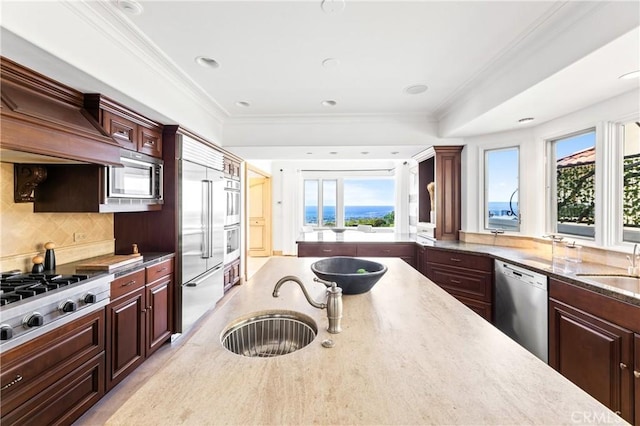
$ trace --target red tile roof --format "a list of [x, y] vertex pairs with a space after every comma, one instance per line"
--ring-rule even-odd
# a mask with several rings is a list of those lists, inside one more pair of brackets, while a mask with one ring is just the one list
[[557, 160], [557, 167], [565, 167], [574, 166], [593, 163], [595, 162], [595, 147], [591, 147], [574, 153], [566, 156]]

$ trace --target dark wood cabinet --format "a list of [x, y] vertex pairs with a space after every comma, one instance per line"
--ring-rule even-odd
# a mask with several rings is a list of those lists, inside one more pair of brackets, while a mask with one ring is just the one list
[[225, 154], [224, 159], [224, 172], [225, 176], [234, 179], [240, 179], [240, 162], [233, 158]]
[[105, 311], [100, 309], [2, 354], [0, 360], [2, 371], [0, 378], [2, 388], [1, 401], [2, 424], [71, 424], [105, 394]]
[[298, 257], [330, 257], [334, 256], [383, 257], [399, 257], [415, 268], [416, 266], [416, 249], [414, 243], [350, 243], [298, 242]]
[[566, 377], [629, 422], [638, 424], [637, 400], [634, 396], [635, 379], [634, 374], [634, 357], [637, 357], [637, 348], [634, 355], [634, 341], [640, 328], [640, 308], [561, 281], [550, 279], [549, 322], [549, 364]]
[[236, 260], [226, 265], [224, 269], [224, 291], [226, 292], [232, 287], [236, 284], [240, 282], [240, 259], [236, 259]]
[[139, 366], [154, 352], [171, 337], [173, 318], [173, 258], [120, 277], [111, 283], [112, 302], [107, 306], [107, 392], [111, 389]]
[[416, 268], [422, 275], [427, 276], [427, 251], [425, 246], [416, 243]]
[[431, 247], [425, 247], [425, 255], [423, 259], [424, 269], [428, 278], [487, 320], [492, 322], [493, 278], [493, 259], [486, 256], [464, 253]]
[[94, 119], [98, 121], [103, 128], [122, 148], [143, 153], [155, 157], [162, 158], [162, 125], [149, 119], [110, 99], [100, 94], [86, 94], [84, 98], [84, 105]]
[[634, 336], [634, 392], [635, 396], [634, 413], [634, 420], [636, 424], [640, 424], [640, 334], [636, 333]]

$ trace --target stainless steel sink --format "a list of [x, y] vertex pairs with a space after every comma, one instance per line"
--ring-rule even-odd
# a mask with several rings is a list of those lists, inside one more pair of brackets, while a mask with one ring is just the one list
[[315, 338], [317, 334], [317, 326], [314, 320], [308, 316], [298, 312], [282, 310], [257, 312], [236, 320], [227, 327], [222, 335], [221, 342], [226, 349], [236, 354], [249, 357], [274, 357], [294, 352], [310, 344]]
[[625, 289], [637, 292], [640, 291], [640, 277], [618, 274], [591, 274], [581, 273], [576, 275], [577, 277], [592, 281]]

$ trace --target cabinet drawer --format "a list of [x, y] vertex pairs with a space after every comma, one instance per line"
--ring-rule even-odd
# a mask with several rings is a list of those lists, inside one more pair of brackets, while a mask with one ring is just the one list
[[299, 244], [298, 251], [298, 257], [321, 257], [344, 256], [357, 256], [357, 248], [356, 244], [328, 243], [315, 243], [311, 244]]
[[357, 256], [380, 257], [415, 257], [415, 244], [358, 244], [357, 249]]
[[487, 273], [474, 273], [466, 271], [463, 269], [437, 264], [429, 263], [427, 266], [427, 277], [452, 294], [464, 296], [489, 303], [493, 300], [491, 291], [492, 283], [492, 275]]
[[3, 415], [17, 409], [31, 399], [66, 381], [67, 376], [83, 363], [99, 355], [104, 357], [105, 339], [105, 318], [104, 309], [87, 315], [4, 353], [0, 359], [2, 370], [0, 381], [3, 389], [1, 393], [1, 411]]
[[138, 151], [145, 154], [159, 158], [162, 158], [162, 132], [158, 131], [154, 129], [139, 126], [138, 139]]
[[479, 301], [461, 296], [453, 295], [456, 299], [472, 310], [486, 320], [492, 323], [492, 306], [490, 303]]
[[146, 282], [150, 283], [158, 279], [163, 276], [171, 274], [173, 271], [173, 258], [154, 265], [152, 265], [146, 268]]
[[427, 248], [427, 262], [432, 263], [437, 263], [464, 268], [489, 272], [493, 272], [493, 260], [489, 257], [463, 253], [452, 251]]
[[107, 111], [103, 111], [103, 127], [116, 142], [124, 148], [135, 151], [137, 150], [137, 124], [124, 118], [113, 114]]
[[126, 275], [118, 278], [111, 282], [111, 300], [113, 301], [119, 297], [136, 290], [144, 287], [145, 283], [145, 269], [140, 270]]

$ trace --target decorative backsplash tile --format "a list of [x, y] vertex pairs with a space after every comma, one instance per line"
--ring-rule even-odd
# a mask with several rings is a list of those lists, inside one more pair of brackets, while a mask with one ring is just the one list
[[[29, 261], [36, 253], [44, 253], [43, 244], [52, 240], [61, 253], [77, 253], [79, 250], [65, 250], [65, 248], [83, 248], [87, 254], [84, 258], [108, 253], [113, 251], [113, 214], [95, 213], [33, 213], [33, 203], [15, 203], [13, 197], [14, 165], [9, 163], [0, 163], [0, 266], [4, 266], [5, 261], [23, 263], [19, 259], [25, 256]], [[84, 234], [85, 239], [73, 242], [75, 233]], [[58, 259], [58, 263], [65, 263], [73, 260]], [[107, 252], [109, 245], [111, 240], [111, 249]]]

